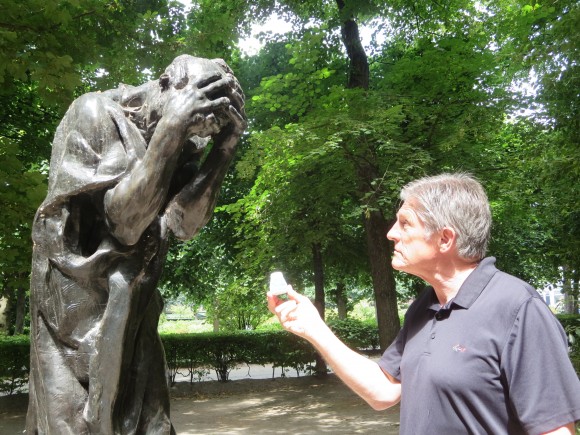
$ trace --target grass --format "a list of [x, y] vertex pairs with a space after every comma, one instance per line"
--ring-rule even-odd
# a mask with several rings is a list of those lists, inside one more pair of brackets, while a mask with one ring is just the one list
[[205, 320], [166, 320], [163, 315], [159, 323], [158, 329], [159, 333], [178, 334], [209, 332], [213, 331], [213, 325]]

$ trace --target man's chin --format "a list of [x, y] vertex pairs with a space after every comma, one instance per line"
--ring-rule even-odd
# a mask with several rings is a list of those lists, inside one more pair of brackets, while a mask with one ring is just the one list
[[391, 265], [393, 269], [401, 271], [404, 266], [396, 257], [393, 257], [391, 261]]

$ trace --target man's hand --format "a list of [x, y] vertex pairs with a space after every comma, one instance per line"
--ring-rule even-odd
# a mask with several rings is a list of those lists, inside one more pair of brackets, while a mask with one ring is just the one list
[[318, 310], [308, 298], [294, 291], [291, 286], [288, 286], [287, 296], [289, 300], [285, 301], [268, 292], [267, 294], [269, 310], [276, 315], [284, 328], [289, 331], [306, 339], [313, 338], [315, 334], [323, 329], [325, 325], [319, 314]]

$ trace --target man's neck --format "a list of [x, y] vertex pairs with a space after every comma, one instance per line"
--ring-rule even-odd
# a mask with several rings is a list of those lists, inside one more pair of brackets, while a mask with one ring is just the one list
[[434, 289], [440, 304], [443, 306], [456, 296], [460, 288], [467, 278], [477, 266], [477, 262], [456, 259], [455, 261], [450, 261], [436, 270], [430, 283]]

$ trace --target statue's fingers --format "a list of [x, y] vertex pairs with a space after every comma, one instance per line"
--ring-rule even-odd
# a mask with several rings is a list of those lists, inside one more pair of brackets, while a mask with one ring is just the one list
[[247, 126], [247, 122], [244, 116], [240, 114], [240, 113], [233, 105], [229, 105], [226, 112], [228, 116], [232, 122], [236, 130], [241, 133]]
[[234, 79], [230, 76], [221, 76], [220, 78], [214, 81], [208, 83], [203, 87], [199, 87], [199, 90], [204, 93], [207, 97], [211, 99], [213, 95], [225, 94], [229, 94], [234, 85]]
[[219, 71], [214, 71], [216, 72], [207, 73], [203, 75], [195, 81], [195, 85], [198, 89], [202, 89], [205, 91], [208, 87], [213, 85], [218, 82], [222, 82], [223, 76]]
[[203, 107], [204, 111], [208, 112], [212, 112], [218, 109], [227, 109], [231, 104], [231, 100], [227, 97], [222, 97], [212, 100], [208, 100], [204, 102]]
[[235, 89], [233, 89], [228, 95], [231, 100], [234, 107], [240, 114], [244, 114], [244, 98], [242, 94]]

